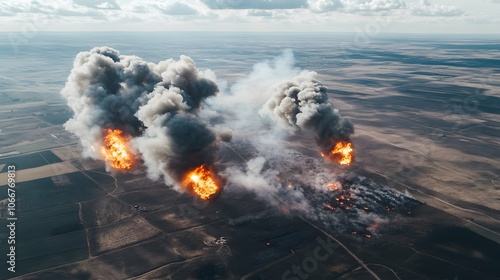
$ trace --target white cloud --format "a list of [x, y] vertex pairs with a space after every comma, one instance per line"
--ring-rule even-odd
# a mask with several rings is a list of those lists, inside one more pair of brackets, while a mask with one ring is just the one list
[[120, 6], [113, 0], [73, 0], [73, 1], [76, 5], [99, 9], [120, 9]]
[[34, 13], [47, 13], [47, 14], [56, 12], [57, 8], [52, 5], [43, 4], [37, 1], [4, 1], [0, 3], [0, 11], [6, 14], [13, 15], [19, 14]]
[[272, 9], [290, 9], [303, 8], [307, 7], [307, 0], [202, 0], [209, 8], [214, 9], [265, 9], [263, 10]]
[[436, 5], [432, 5], [429, 1], [425, 0], [421, 2], [421, 5], [414, 7], [412, 7], [411, 11], [413, 15], [420, 16], [443, 17], [451, 17], [460, 16], [465, 14], [465, 12], [459, 8], [455, 6]]
[[342, 1], [345, 11], [349, 12], [368, 11], [384, 11], [388, 10], [401, 9], [406, 7], [405, 2], [398, 0], [346, 0]]
[[[107, 19], [105, 12], [100, 7], [104, 7], [101, 5], [106, 5], [109, 7], [111, 1], [90, 1], [83, 5], [78, 4], [74, 2], [84, 2], [82, 1], [61, 1], [57, 2], [53, 1], [44, 1], [43, 3], [40, 1], [25, 1], [20, 0], [16, 1], [5, 1], [0, 4], [0, 15], [11, 16], [17, 17], [20, 20], [24, 18], [30, 20], [35, 16], [45, 16], [50, 18], [59, 17], [64, 17], [68, 18], [77, 17], [85, 17], [97, 20]], [[115, 5], [113, 9], [119, 9], [119, 6]]]
[[178, 2], [175, 2], [164, 9], [163, 12], [164, 13], [168, 15], [197, 15], [198, 11], [190, 6], [186, 4]]
[[309, 0], [308, 2], [309, 8], [311, 11], [319, 13], [335, 11], [346, 13], [371, 12], [387, 11], [392, 10], [405, 8], [406, 4], [400, 0]]
[[308, 2], [309, 8], [311, 11], [319, 13], [341, 10], [344, 6], [340, 0], [309, 0]]
[[247, 14], [250, 16], [268, 17], [272, 17], [273, 15], [274, 14], [270, 11], [264, 10], [248, 10]]
[[[1, 0], [0, 5], [0, 31], [21, 30], [24, 23], [29, 22], [34, 18], [50, 18], [50, 23], [43, 26], [49, 30], [145, 30], [157, 31], [178, 30], [275, 31], [297, 31], [308, 32], [312, 30], [324, 32], [333, 31], [351, 31], [358, 27], [362, 28], [366, 23], [381, 20], [389, 25], [383, 32], [409, 32], [439, 32], [430, 26], [441, 19], [451, 23], [438, 30], [456, 30], [453, 32], [471, 32], [475, 30], [479, 32], [498, 33], [498, 28], [493, 27], [500, 15], [497, 4], [500, 0], [485, 0], [472, 3], [467, 0], [289, 0], [172, 0], [67, 0], [53, 1], [19, 0]], [[162, 22], [176, 23], [174, 24], [158, 24]], [[417, 29], [409, 28], [410, 24]]]

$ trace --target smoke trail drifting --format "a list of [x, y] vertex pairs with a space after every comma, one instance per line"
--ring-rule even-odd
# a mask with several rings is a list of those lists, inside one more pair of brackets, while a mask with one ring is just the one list
[[[250, 190], [259, 198], [275, 206], [287, 205], [287, 212], [300, 214], [310, 219], [319, 221], [337, 231], [355, 231], [361, 234], [372, 234], [377, 231], [375, 227], [389, 221], [386, 205], [400, 206], [399, 209], [408, 209], [417, 204], [406, 196], [395, 192], [354, 175], [338, 174], [320, 158], [314, 146], [309, 144], [311, 131], [321, 151], [330, 151], [338, 141], [349, 141], [354, 131], [352, 123], [342, 117], [332, 105], [326, 87], [317, 80], [315, 72], [295, 68], [293, 53], [288, 50], [277, 58], [256, 64], [250, 74], [236, 83], [209, 102], [211, 108], [221, 114], [217, 117], [223, 119], [221, 126], [231, 128], [234, 132], [232, 141], [228, 145], [232, 151], [244, 160], [244, 164], [233, 163], [221, 173], [227, 178], [227, 193], [241, 189]], [[285, 203], [278, 203], [278, 199]]]

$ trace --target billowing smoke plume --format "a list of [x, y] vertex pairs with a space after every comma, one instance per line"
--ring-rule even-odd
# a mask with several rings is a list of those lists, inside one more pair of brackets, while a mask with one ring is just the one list
[[65, 128], [79, 137], [84, 150], [84, 155], [102, 160], [98, 147], [102, 146], [103, 138], [106, 129], [120, 129], [133, 138], [130, 144], [132, 150], [141, 156], [151, 176], [157, 179], [163, 174], [167, 183], [172, 184], [180, 179], [180, 174], [201, 164], [212, 164], [216, 151], [216, 134], [197, 115], [203, 100], [216, 94], [218, 90], [214, 73], [199, 71], [190, 57], [183, 56], [177, 61], [170, 59], [157, 64], [143, 61], [140, 57], [120, 55], [118, 51], [108, 47], [100, 47], [78, 54], [67, 82], [61, 93], [67, 100], [70, 107], [74, 112], [74, 116], [65, 124]]
[[190, 58], [182, 55], [180, 61], [169, 60], [161, 63], [154, 69], [161, 73], [162, 81], [155, 88], [153, 92], [145, 96], [144, 105], [140, 107], [136, 115], [146, 128], [143, 135], [137, 138], [133, 142], [141, 154], [151, 177], [156, 179], [162, 174], [168, 184], [174, 184], [182, 179], [182, 175], [191, 169], [203, 164], [212, 165], [216, 157], [217, 147], [216, 134], [205, 122], [201, 121], [197, 114], [204, 99], [214, 95], [219, 91], [215, 81], [215, 76], [211, 71], [203, 72], [198, 71]]
[[284, 125], [292, 129], [303, 129], [313, 131], [317, 142], [323, 152], [327, 152], [331, 151], [337, 142], [342, 141], [350, 142], [350, 137], [354, 130], [352, 123], [348, 119], [343, 119], [336, 109], [334, 109], [329, 101], [328, 95], [326, 87], [316, 80], [316, 72], [304, 71], [289, 80], [276, 87], [272, 92], [272, 96], [262, 108], [261, 113], [277, 120]]
[[[227, 180], [227, 187], [223, 197], [239, 191], [251, 191], [259, 198], [281, 209], [286, 205], [285, 213], [295, 213], [320, 222], [336, 231], [356, 232], [362, 235], [376, 233], [375, 226], [388, 222], [390, 213], [385, 206], [398, 207], [400, 213], [417, 205], [415, 201], [406, 196], [352, 174], [340, 174], [325, 164], [324, 159], [320, 157], [316, 147], [308, 142], [312, 133], [321, 150], [328, 151], [339, 141], [349, 141], [354, 130], [352, 124], [341, 116], [333, 107], [328, 96], [327, 88], [317, 81], [315, 72], [299, 69], [295, 66], [293, 53], [289, 49], [275, 59], [262, 62], [255, 65], [252, 72], [219, 94], [216, 98], [209, 100], [210, 109], [218, 112], [217, 120], [223, 119], [220, 126], [229, 128], [233, 130], [231, 143], [222, 145], [222, 149], [229, 155], [233, 154], [232, 163], [221, 173]], [[290, 130], [294, 135], [290, 136]]]
[[140, 58], [133, 56], [121, 56], [116, 50], [105, 47], [93, 48], [90, 52], [82, 52], [77, 55], [67, 82], [61, 93], [67, 100], [69, 107], [74, 111], [74, 116], [65, 125], [66, 129], [79, 137], [84, 150], [85, 155], [95, 158], [101, 158], [97, 149], [102, 143], [103, 129], [118, 128], [133, 136], [139, 136], [143, 126], [141, 122], [135, 115], [141, 105], [143, 96], [153, 90], [156, 84], [163, 79], [154, 69], [154, 64], [144, 62]]
[[[116, 128], [122, 130], [133, 139], [128, 143], [147, 168], [148, 175], [154, 179], [162, 178], [169, 184], [178, 188], [186, 173], [202, 165], [220, 168], [229, 188], [222, 197], [243, 189], [252, 191], [260, 198], [276, 206], [288, 205], [288, 211], [318, 220], [337, 229], [356, 230], [387, 221], [386, 206], [393, 205], [405, 210], [415, 203], [402, 195], [354, 176], [337, 174], [327, 166], [313, 145], [309, 145], [311, 131], [321, 151], [330, 151], [338, 141], [350, 141], [354, 128], [330, 103], [326, 87], [316, 80], [316, 73], [295, 67], [293, 54], [289, 49], [275, 59], [256, 64], [250, 74], [229, 87], [223, 87], [217, 97], [206, 99], [219, 93], [214, 72], [200, 71], [189, 57], [183, 56], [177, 61], [170, 59], [157, 64], [145, 61], [135, 56], [125, 56], [110, 48], [102, 47], [78, 54], [66, 86], [61, 92], [74, 112], [74, 117], [65, 124], [66, 129], [79, 137], [86, 155], [98, 159], [103, 158], [92, 146], [102, 146], [104, 130]], [[225, 155], [215, 162], [220, 147]], [[295, 135], [291, 138], [290, 129]]]

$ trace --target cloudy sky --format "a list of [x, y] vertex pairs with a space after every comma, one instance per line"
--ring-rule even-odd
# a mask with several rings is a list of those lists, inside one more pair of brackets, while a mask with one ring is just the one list
[[53, 1], [19, 0], [0, 0], [0, 31], [8, 32], [16, 31], [169, 31], [279, 31], [356, 32], [360, 30], [369, 30], [381, 32], [420, 33], [500, 33], [500, 0], [190, 0], [65, 0]]

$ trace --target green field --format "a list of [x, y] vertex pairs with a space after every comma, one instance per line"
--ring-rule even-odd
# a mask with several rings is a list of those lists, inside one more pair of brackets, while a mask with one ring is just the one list
[[[46, 268], [85, 259], [88, 257], [88, 250], [86, 240], [85, 232], [81, 230], [66, 234], [40, 239], [36, 239], [25, 241], [18, 237], [16, 239], [16, 273], [14, 274], [4, 269], [0, 271], [0, 279], [5, 279], [16, 275], [20, 275]], [[3, 243], [0, 247], [2, 252], [8, 252], [6, 247]], [[6, 260], [6, 257], [3, 253], [1, 259], [4, 264]]]
[[[16, 275], [19, 275], [42, 269], [80, 260], [87, 258], [88, 254], [88, 248], [85, 231], [79, 219], [79, 208], [78, 204], [68, 204], [66, 205], [43, 209], [18, 215], [18, 219], [16, 222]], [[0, 247], [0, 252], [8, 252], [8, 243], [2, 243]], [[7, 275], [2, 275], [7, 272], [3, 270], [0, 273], [0, 279], [5, 279]], [[2, 255], [1, 259], [4, 263], [6, 260], [6, 256]], [[6, 221], [2, 220], [2, 227], [5, 228]], [[14, 276], [9, 273], [8, 276]]]
[[9, 165], [16, 165], [16, 170], [20, 170], [34, 168], [54, 163], [62, 162], [62, 160], [50, 151], [42, 151], [42, 152], [24, 155], [13, 157], [8, 158], [0, 159], [0, 164], [7, 164], [0, 172], [6, 172]]
[[[16, 215], [17, 219], [16, 224], [16, 276], [46, 268], [85, 259], [88, 257], [88, 245], [85, 231], [79, 217], [79, 206], [77, 202], [88, 200], [102, 196], [106, 194], [97, 184], [80, 172], [63, 175], [68, 177], [70, 184], [65, 186], [55, 186], [50, 177], [26, 182], [18, 183], [16, 187]], [[6, 198], [6, 186], [0, 186], [0, 199]], [[8, 276], [15, 276], [2, 269], [0, 273], [0, 279], [4, 279]], [[0, 243], [0, 252], [8, 252], [8, 243]], [[7, 254], [2, 254], [0, 260], [5, 264]], [[6, 220], [2, 219], [1, 223], [2, 229], [6, 227]]]
[[[72, 184], [65, 186], [56, 186], [50, 178], [44, 178], [26, 182], [18, 183], [16, 187], [17, 206], [18, 214], [21, 216], [32, 211], [59, 206], [92, 199], [102, 196], [106, 194], [96, 183], [92, 181], [80, 172], [65, 174]], [[0, 198], [5, 198], [7, 193], [5, 185], [0, 187]]]
[[20, 240], [25, 241], [37, 239], [42, 239], [54, 236], [61, 235], [72, 232], [82, 230], [83, 226], [80, 221], [79, 216], [79, 208], [78, 204], [69, 204], [60, 206], [23, 213], [19, 217], [17, 224], [17, 236]]
[[52, 113], [46, 114], [39, 116], [42, 120], [52, 124], [55, 125], [59, 125], [64, 123], [72, 117], [72, 114], [68, 112], [64, 112], [60, 113]]

